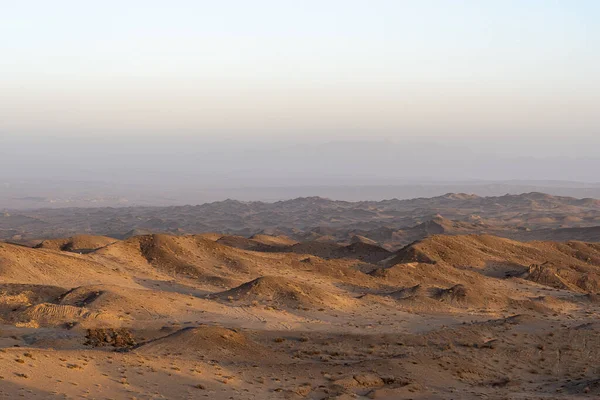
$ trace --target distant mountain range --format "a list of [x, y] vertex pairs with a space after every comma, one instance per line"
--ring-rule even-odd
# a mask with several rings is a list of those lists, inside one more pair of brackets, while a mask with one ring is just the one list
[[352, 242], [360, 238], [377, 243], [392, 250], [433, 234], [490, 234], [522, 240], [573, 240], [600, 241], [600, 200], [589, 198], [582, 199], [532, 192], [527, 194], [486, 197], [461, 193], [450, 193], [435, 197], [404, 200], [364, 201], [355, 202], [339, 201], [318, 197], [306, 197], [274, 202], [244, 202], [230, 199], [196, 206], [69, 208], [6, 211], [0, 218], [0, 239], [22, 241], [71, 236], [78, 234], [107, 235], [118, 239], [140, 234], [162, 232], [176, 234], [218, 232], [248, 237], [256, 234], [283, 235], [295, 240], [327, 242]]
[[88, 207], [168, 206], [175, 206], [185, 204], [201, 204], [231, 198], [243, 201], [257, 201], [272, 202], [308, 196], [315, 196], [344, 201], [380, 201], [384, 199], [406, 199], [441, 196], [447, 193], [470, 193], [482, 196], [498, 196], [534, 192], [540, 192], [558, 196], [567, 196], [581, 198], [600, 198], [600, 184], [564, 181], [437, 181], [424, 179], [420, 180], [390, 180], [386, 182], [375, 181], [368, 183], [345, 183], [340, 179], [336, 184], [308, 185], [295, 182], [282, 185], [268, 185], [249, 182], [245, 184], [224, 183], [219, 186], [204, 185], [198, 180], [191, 178], [184, 184], [170, 181], [153, 184], [140, 182], [133, 185], [115, 182], [108, 183], [99, 181], [57, 181], [45, 179], [31, 180], [12, 180], [0, 181], [0, 209], [18, 209]]

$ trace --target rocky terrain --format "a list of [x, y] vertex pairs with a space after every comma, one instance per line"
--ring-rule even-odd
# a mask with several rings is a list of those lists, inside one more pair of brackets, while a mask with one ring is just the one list
[[494, 197], [482, 197], [464, 194], [448, 194], [440, 197], [396, 200], [352, 202], [336, 201], [317, 197], [301, 198], [271, 203], [228, 200], [195, 206], [100, 208], [76, 208], [25, 210], [6, 210], [0, 217], [0, 240], [36, 244], [40, 239], [63, 238], [83, 234], [108, 236], [119, 239], [147, 233], [191, 234], [217, 232], [249, 237], [256, 234], [284, 235], [298, 241], [315, 241], [348, 244], [365, 238], [393, 251], [431, 234], [489, 234], [521, 240], [569, 240], [600, 241], [600, 200], [553, 196], [539, 193]]
[[488, 235], [432, 235], [393, 253], [366, 241], [334, 245], [317, 242], [297, 242], [286, 237], [261, 235], [250, 238], [218, 234], [182, 235], [151, 234], [121, 240], [90, 236], [45, 241], [34, 248], [8, 243], [0, 244], [0, 394], [8, 398], [90, 398], [339, 399], [362, 398], [384, 399], [513, 398], [596, 398], [599, 394], [597, 358], [600, 354], [599, 326], [600, 244], [580, 242], [520, 242]]
[[[2, 228], [10, 242], [0, 242], [0, 397], [9, 398], [172, 399], [176, 398], [245, 399], [589, 399], [600, 396], [597, 359], [600, 355], [600, 246], [594, 224], [600, 210], [598, 200], [555, 197], [535, 194], [494, 198], [458, 195], [408, 201], [346, 203], [313, 198], [270, 204], [228, 201], [195, 207], [103, 209], [43, 210], [4, 215]], [[197, 226], [201, 232], [220, 224], [232, 232], [187, 233]], [[53, 239], [53, 230], [74, 234]], [[157, 227], [170, 233], [144, 233]]]

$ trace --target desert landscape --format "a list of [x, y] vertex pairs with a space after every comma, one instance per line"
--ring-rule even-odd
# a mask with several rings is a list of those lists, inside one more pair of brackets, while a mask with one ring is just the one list
[[600, 23], [600, 1], [284, 0], [170, 1], [146, 0], [32, 0], [0, 2], [0, 399], [179, 400], [543, 400], [600, 399]]
[[437, 198], [350, 203], [318, 198], [306, 198], [274, 203], [225, 201], [198, 206], [7, 211], [1, 219], [0, 275], [0, 394], [6, 398], [188, 399], [529, 399], [594, 398], [600, 396], [598, 373], [600, 293], [600, 201], [532, 193], [489, 198], [453, 193]]
[[198, 205], [159, 207], [102, 207], [17, 209], [5, 208], [0, 216], [0, 239], [23, 244], [37, 245], [40, 238], [64, 238], [84, 234], [109, 236], [120, 239], [148, 233], [188, 234], [216, 232], [248, 237], [256, 234], [283, 235], [300, 242], [310, 241], [349, 244], [359, 236], [379, 243], [388, 250], [396, 250], [430, 234], [489, 234], [520, 240], [561, 240], [600, 241], [600, 200], [593, 198], [580, 198], [557, 196], [536, 192], [489, 197], [460, 193], [449, 193], [437, 197], [402, 200], [364, 201], [355, 202], [335, 200], [319, 197], [306, 197], [274, 202], [244, 202], [230, 199]]

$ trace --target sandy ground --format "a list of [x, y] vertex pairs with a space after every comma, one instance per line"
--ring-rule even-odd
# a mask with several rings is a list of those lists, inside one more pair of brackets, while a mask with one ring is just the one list
[[[550, 244], [522, 245], [488, 238], [440, 239], [420, 244], [409, 254], [437, 259], [428, 263], [409, 259], [406, 252], [375, 263], [365, 263], [365, 253], [334, 259], [293, 252], [249, 251], [214, 241], [220, 237], [151, 235], [109, 244], [86, 237], [84, 255], [52, 247], [35, 249], [0, 243], [0, 397], [9, 398], [170, 399], [480, 399], [518, 399], [597, 398], [600, 394], [597, 360], [600, 356], [599, 305], [593, 290], [582, 289], [582, 273], [591, 289], [596, 265], [595, 247], [578, 246], [576, 252]], [[540, 265], [549, 260], [573, 267], [569, 271], [551, 270], [560, 280], [541, 280], [525, 271], [538, 256]], [[519, 274], [503, 274], [516, 269]]]

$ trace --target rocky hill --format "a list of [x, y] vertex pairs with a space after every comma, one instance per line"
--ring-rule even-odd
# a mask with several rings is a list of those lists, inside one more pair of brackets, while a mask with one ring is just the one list
[[[49, 239], [81, 235], [99, 235], [122, 239], [146, 233], [193, 234], [209, 232], [218, 232], [247, 237], [258, 234], [284, 236], [297, 241], [345, 242], [350, 245], [354, 237], [364, 237], [392, 250], [433, 234], [479, 234], [484, 233], [523, 240], [548, 239], [571, 239], [588, 240], [596, 238], [600, 219], [600, 200], [552, 196], [540, 193], [494, 197], [482, 197], [464, 194], [450, 194], [432, 198], [355, 202], [335, 201], [318, 197], [300, 198], [272, 203], [227, 200], [195, 206], [102, 208], [45, 209], [25, 211], [9, 211], [0, 216], [0, 239], [25, 243], [35, 240]], [[567, 233], [559, 233], [564, 229], [573, 229]]]

